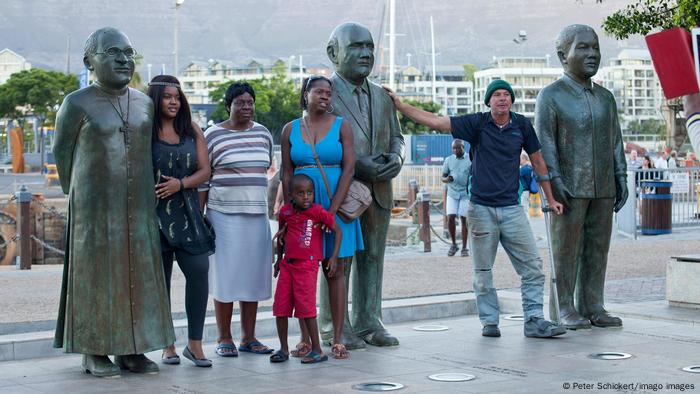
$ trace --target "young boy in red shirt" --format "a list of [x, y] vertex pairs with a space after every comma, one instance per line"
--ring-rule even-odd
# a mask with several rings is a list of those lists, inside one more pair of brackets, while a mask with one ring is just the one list
[[312, 351], [302, 358], [301, 363], [317, 363], [329, 359], [321, 350], [316, 316], [316, 288], [319, 262], [323, 261], [323, 236], [320, 223], [336, 232], [333, 254], [328, 260], [326, 269], [330, 278], [335, 274], [342, 233], [333, 216], [322, 208], [320, 204], [314, 204], [314, 184], [308, 176], [297, 173], [290, 181], [290, 188], [292, 196], [292, 202], [281, 207], [278, 219], [281, 231], [284, 235], [284, 244], [278, 237], [277, 258], [274, 267], [274, 276], [279, 275], [273, 303], [273, 314], [276, 318], [277, 327], [281, 348], [270, 357], [270, 362], [283, 362], [289, 359], [288, 340], [288, 318], [293, 316], [304, 320], [309, 332], [312, 344]]

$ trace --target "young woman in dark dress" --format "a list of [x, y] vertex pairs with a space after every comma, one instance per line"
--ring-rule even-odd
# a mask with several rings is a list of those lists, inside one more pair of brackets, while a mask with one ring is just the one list
[[[158, 75], [149, 84], [148, 94], [154, 103], [153, 148], [153, 161], [156, 180], [157, 210], [160, 232], [163, 265], [169, 294], [174, 257], [186, 278], [185, 305], [188, 322], [188, 343], [182, 354], [199, 367], [209, 367], [213, 364], [205, 356], [202, 349], [202, 337], [208, 297], [208, 275], [209, 263], [208, 256], [214, 252], [214, 237], [205, 223], [199, 205], [197, 187], [209, 179], [211, 173], [206, 145], [202, 131], [196, 124], [192, 123], [189, 105], [180, 87], [179, 81], [174, 76]], [[163, 364], [180, 364], [174, 344], [163, 350]]]

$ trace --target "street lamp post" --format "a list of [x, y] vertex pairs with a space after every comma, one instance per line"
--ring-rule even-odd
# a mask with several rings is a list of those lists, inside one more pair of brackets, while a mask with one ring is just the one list
[[292, 75], [292, 68], [293, 60], [297, 57], [294, 55], [290, 55], [288, 59], [288, 70], [287, 77], [291, 80], [293, 80]]
[[178, 49], [179, 41], [178, 43], [179, 23], [179, 18], [178, 13], [179, 7], [183, 4], [185, 0], [175, 0], [174, 17], [175, 17], [174, 32], [174, 69], [173, 74], [176, 78], [179, 71], [178, 56]]
[[520, 70], [521, 78], [520, 82], [521, 94], [521, 101], [522, 110], [521, 112], [525, 113], [525, 94], [524, 71], [524, 61], [523, 48], [522, 44], [527, 40], [527, 32], [524, 30], [520, 30], [518, 37], [513, 39], [516, 44], [520, 45], [520, 51], [521, 61]]

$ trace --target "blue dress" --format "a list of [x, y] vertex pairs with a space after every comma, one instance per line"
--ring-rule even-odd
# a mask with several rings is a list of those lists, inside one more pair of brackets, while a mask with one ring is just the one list
[[[329, 209], [331, 203], [323, 179], [314, 159], [310, 145], [303, 140], [300, 125], [300, 119], [294, 119], [292, 123], [292, 127], [289, 139], [291, 147], [290, 156], [295, 168], [294, 174], [304, 174], [310, 177], [314, 182], [315, 202], [322, 205], [325, 210]], [[342, 158], [342, 145], [340, 141], [340, 131], [343, 119], [339, 115], [325, 137], [316, 143], [315, 149], [324, 168], [331, 190], [331, 194], [334, 194], [342, 172], [341, 166]], [[364, 250], [363, 241], [359, 217], [347, 224], [336, 214], [336, 220], [342, 231], [342, 241], [338, 257], [352, 257], [357, 250]], [[324, 254], [327, 259], [332, 255], [334, 243], [334, 232], [324, 234]]]

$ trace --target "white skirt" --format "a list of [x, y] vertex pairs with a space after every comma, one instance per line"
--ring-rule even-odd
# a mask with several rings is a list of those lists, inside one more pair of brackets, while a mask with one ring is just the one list
[[216, 253], [210, 256], [209, 275], [209, 291], [213, 298], [220, 302], [247, 301], [251, 302], [271, 299], [272, 275], [272, 263], [271, 234], [269, 222], [266, 214], [227, 214], [209, 209], [207, 215], [213, 225], [216, 236]]

